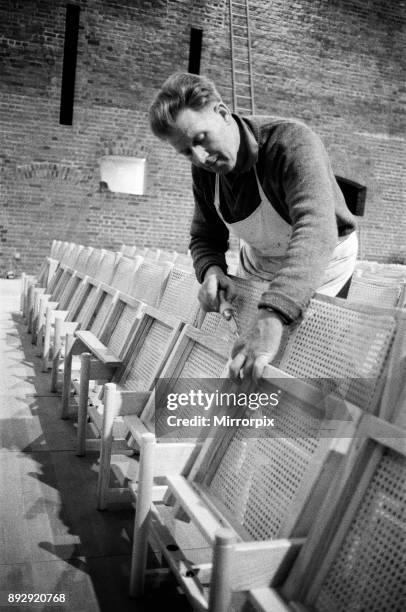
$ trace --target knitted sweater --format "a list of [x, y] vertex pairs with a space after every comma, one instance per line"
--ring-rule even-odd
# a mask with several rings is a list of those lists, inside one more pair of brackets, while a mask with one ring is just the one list
[[[225, 222], [231, 223], [245, 219], [259, 206], [260, 200], [254, 169], [255, 164], [258, 177], [265, 194], [275, 209], [292, 227], [292, 233], [283, 267], [277, 273], [261, 297], [259, 306], [267, 306], [281, 313], [290, 322], [301, 316], [315, 291], [321, 286], [324, 272], [328, 264], [339, 237], [346, 236], [356, 229], [355, 219], [348, 209], [341, 191], [335, 179], [327, 153], [320, 139], [310, 128], [295, 120], [261, 116], [245, 117], [233, 116], [239, 127], [241, 137], [236, 166], [233, 171], [219, 177], [220, 210]], [[202, 283], [206, 270], [213, 265], [218, 265], [226, 272], [225, 252], [228, 248], [229, 230], [217, 213], [214, 204], [215, 174], [192, 165], [193, 188], [195, 207], [191, 228], [190, 248], [198, 281]]]

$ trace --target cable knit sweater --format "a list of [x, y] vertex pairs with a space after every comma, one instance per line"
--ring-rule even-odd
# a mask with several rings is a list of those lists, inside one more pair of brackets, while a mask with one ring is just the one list
[[[253, 168], [256, 164], [258, 177], [265, 194], [275, 209], [292, 227], [292, 234], [284, 264], [261, 297], [259, 306], [267, 306], [281, 313], [287, 321], [292, 321], [300, 317], [315, 291], [321, 286], [323, 275], [339, 237], [347, 235], [354, 231], [356, 226], [355, 219], [346, 206], [342, 193], [335, 179], [327, 153], [320, 139], [310, 128], [295, 120], [261, 116], [246, 117], [233, 116], [239, 126], [241, 139], [235, 170], [220, 177], [220, 212], [227, 223], [241, 221], [253, 213], [260, 203], [260, 198]], [[202, 283], [206, 269], [212, 265], [218, 265], [226, 272], [225, 252], [228, 248], [229, 231], [214, 208], [215, 174], [192, 165], [193, 190], [195, 201], [195, 208], [192, 222], [190, 247], [198, 280]]]

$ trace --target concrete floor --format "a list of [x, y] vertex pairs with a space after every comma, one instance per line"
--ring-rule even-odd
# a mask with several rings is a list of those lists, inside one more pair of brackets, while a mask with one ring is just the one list
[[[132, 531], [133, 511], [129, 509], [100, 512], [95, 509], [95, 493], [98, 467], [96, 453], [79, 459], [75, 454], [75, 429], [72, 421], [60, 420], [60, 398], [49, 391], [50, 374], [41, 372], [40, 362], [19, 310], [20, 280], [0, 280], [0, 605], [0, 611], [15, 610], [94, 612], [161, 610], [171, 609], [188, 610], [188, 606], [173, 584], [150, 591], [142, 602], [130, 600], [127, 594], [131, 544], [128, 535]], [[51, 604], [9, 604], [9, 593], [48, 593], [65, 595], [65, 603]]]

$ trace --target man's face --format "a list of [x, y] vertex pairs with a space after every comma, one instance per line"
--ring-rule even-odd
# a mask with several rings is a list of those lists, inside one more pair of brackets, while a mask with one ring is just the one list
[[215, 103], [197, 111], [187, 108], [183, 110], [178, 114], [175, 124], [175, 128], [166, 140], [179, 153], [187, 157], [194, 165], [212, 172], [224, 174], [234, 169], [236, 163], [239, 144], [239, 130], [225, 105], [221, 103]]

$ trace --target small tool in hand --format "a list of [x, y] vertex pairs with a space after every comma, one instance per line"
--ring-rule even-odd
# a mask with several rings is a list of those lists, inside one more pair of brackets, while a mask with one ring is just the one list
[[233, 332], [235, 336], [239, 336], [239, 332], [237, 320], [236, 313], [235, 309], [230, 302], [226, 300], [225, 294], [225, 290], [219, 290], [219, 299], [220, 303], [219, 310], [220, 314], [229, 322]]

